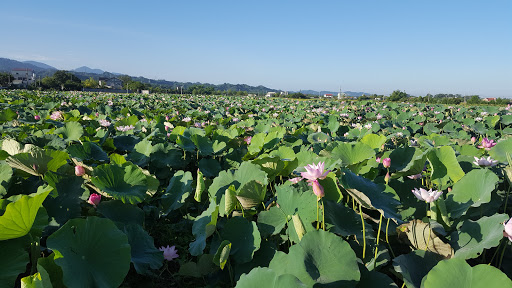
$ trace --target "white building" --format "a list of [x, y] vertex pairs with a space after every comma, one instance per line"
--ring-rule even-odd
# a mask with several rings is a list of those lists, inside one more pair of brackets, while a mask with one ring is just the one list
[[275, 96], [276, 92], [269, 92], [264, 96], [266, 97], [270, 97]]
[[14, 85], [23, 86], [27, 86], [35, 82], [35, 73], [30, 69], [16, 68], [11, 70], [11, 74], [13, 77], [13, 79], [11, 83]]
[[99, 80], [99, 84], [100, 86], [104, 86], [111, 89], [122, 89], [123, 87], [123, 81], [120, 79], [115, 77], [111, 78], [106, 78], [100, 77]]

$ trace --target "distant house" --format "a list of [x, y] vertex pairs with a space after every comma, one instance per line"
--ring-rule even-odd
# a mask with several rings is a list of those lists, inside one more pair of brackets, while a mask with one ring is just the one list
[[264, 96], [266, 97], [270, 97], [275, 96], [276, 92], [269, 92]]
[[496, 98], [485, 98], [481, 100], [487, 102], [493, 101], [496, 101]]
[[333, 96], [333, 94], [324, 94], [324, 98], [332, 98]]
[[122, 89], [123, 87], [123, 81], [120, 79], [115, 77], [109, 78], [100, 77], [99, 80], [99, 84], [100, 86], [104, 86], [111, 89]]
[[18, 86], [21, 86], [26, 87], [31, 84], [35, 82], [35, 73], [30, 69], [16, 68], [11, 70], [11, 74], [13, 77], [11, 84]]

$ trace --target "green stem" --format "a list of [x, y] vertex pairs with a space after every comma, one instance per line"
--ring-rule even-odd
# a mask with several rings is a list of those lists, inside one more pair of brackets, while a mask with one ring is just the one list
[[363, 255], [362, 260], [364, 264], [364, 261], [366, 249], [366, 245], [365, 228], [365, 223], [363, 217], [361, 206], [361, 204], [359, 204], [359, 210], [362, 223], [363, 239]]
[[501, 253], [499, 262], [498, 267], [498, 269], [501, 269], [502, 262], [505, 252], [507, 249], [508, 245], [506, 244], [508, 244], [507, 242], [504, 246], [504, 247]]
[[506, 212], [507, 208], [508, 200], [511, 188], [510, 185], [509, 185], [506, 196], [504, 207], [504, 213], [508, 213]]
[[377, 260], [378, 248], [379, 240], [381, 231], [382, 219], [383, 216], [381, 212], [379, 222], [379, 226], [377, 235], [376, 244], [374, 260], [374, 270], [376, 267]]
[[396, 257], [390, 243], [389, 244], [388, 234], [388, 230], [390, 219], [390, 218], [387, 219], [386, 230], [386, 241], [388, 244], [388, 245], [394, 259]]
[[488, 264], [489, 265], [491, 265], [501, 246], [504, 241], [505, 237], [504, 239], [503, 237], [499, 244], [497, 248]]
[[317, 208], [317, 219], [316, 226], [316, 230], [319, 230], [319, 200], [321, 199], [317, 198], [316, 204]]
[[322, 200], [322, 227], [325, 232], [325, 208], [323, 198]]

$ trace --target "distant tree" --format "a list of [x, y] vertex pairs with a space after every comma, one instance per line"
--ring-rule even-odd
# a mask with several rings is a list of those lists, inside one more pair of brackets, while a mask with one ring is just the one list
[[96, 80], [91, 77], [90, 78], [83, 81], [82, 80], [83, 87], [88, 88], [95, 88], [99, 87], [99, 81]]
[[401, 101], [408, 97], [408, 93], [407, 95], [405, 92], [398, 90], [394, 90], [388, 98], [387, 100], [390, 101]]
[[5, 87], [9, 86], [10, 81], [8, 81], [12, 78], [10, 73], [0, 73], [0, 87]]
[[307, 97], [306, 95], [300, 92], [295, 92], [297, 93], [292, 93], [288, 95], [289, 98], [304, 99], [308, 98]]
[[470, 97], [467, 101], [468, 104], [480, 104], [481, 102], [481, 100], [479, 96], [478, 95], [474, 95]]

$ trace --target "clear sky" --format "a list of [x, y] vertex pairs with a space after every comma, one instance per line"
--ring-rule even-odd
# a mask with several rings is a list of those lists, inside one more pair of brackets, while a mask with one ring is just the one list
[[512, 0], [475, 1], [471, 0], [409, 0], [281, 1], [275, 0], [241, 1], [195, 1], [191, 0], [173, 1], [69, 1], [24, 1], [22, 5], [20, 1], [2, 1], [0, 7], [0, 57], [21, 60], [36, 60], [61, 69], [72, 69], [82, 66], [137, 76], [174, 81], [262, 85], [276, 89], [297, 91], [303, 89], [338, 91], [357, 91], [387, 95], [397, 89], [416, 95], [443, 93], [476, 94], [488, 97], [512, 97]]

